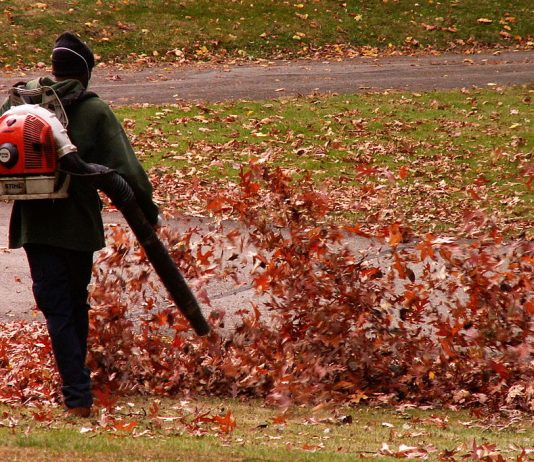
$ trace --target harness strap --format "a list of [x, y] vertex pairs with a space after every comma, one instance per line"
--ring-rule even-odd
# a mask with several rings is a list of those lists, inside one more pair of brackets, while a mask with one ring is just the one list
[[17, 85], [9, 89], [8, 93], [11, 106], [17, 106], [23, 104], [37, 104], [55, 114], [58, 119], [65, 128], [68, 126], [68, 118], [60, 98], [51, 86], [44, 86], [33, 89], [24, 88]]

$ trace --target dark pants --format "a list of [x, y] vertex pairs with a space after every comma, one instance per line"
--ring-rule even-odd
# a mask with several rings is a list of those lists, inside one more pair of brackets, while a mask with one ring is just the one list
[[90, 373], [85, 365], [89, 324], [88, 314], [89, 306], [87, 302], [88, 294], [87, 288], [91, 278], [93, 259], [93, 253], [76, 251], [43, 245], [29, 244], [24, 246], [29, 263], [33, 285], [33, 292], [38, 308], [44, 313], [56, 363], [63, 383], [62, 389], [65, 405], [70, 408], [77, 407], [87, 407], [92, 405]]

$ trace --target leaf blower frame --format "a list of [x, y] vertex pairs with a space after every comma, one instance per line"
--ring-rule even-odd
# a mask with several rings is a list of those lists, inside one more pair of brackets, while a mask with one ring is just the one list
[[[117, 172], [102, 165], [87, 163], [81, 159], [67, 134], [66, 124], [68, 119], [56, 95], [58, 103], [52, 104], [55, 113], [59, 110], [63, 123], [58, 116], [41, 105], [23, 104], [10, 108], [0, 119], [0, 164], [4, 158], [2, 168], [9, 169], [5, 164], [12, 152], [26, 154], [25, 149], [34, 149], [49, 155], [50, 150], [56, 157], [52, 163], [54, 171], [49, 171], [48, 177], [56, 178], [61, 175], [76, 176], [106, 194], [117, 209], [120, 210], [145, 252], [149, 260], [177, 306], [199, 336], [209, 335], [210, 328], [193, 293], [152, 226], [137, 203], [132, 188]], [[0, 198], [15, 199], [57, 198], [58, 190], [46, 193], [34, 194], [23, 192], [3, 194]], [[38, 142], [40, 146], [28, 146], [23, 143], [30, 137], [25, 132], [31, 122], [39, 121]], [[20, 174], [14, 177], [21, 181], [27, 177], [33, 177], [21, 168]], [[0, 181], [15, 181], [5, 179], [5, 171], [0, 169]], [[18, 133], [9, 130], [16, 125]], [[6, 154], [2, 149], [6, 149], [10, 152]], [[11, 162], [19, 162], [20, 157]], [[7, 147], [7, 143], [14, 146]]]
[[[46, 111], [52, 111], [60, 122], [63, 127], [67, 126], [68, 120], [60, 99], [51, 87], [44, 87], [30, 90], [14, 87], [9, 90], [9, 99], [12, 108], [0, 118], [0, 198], [5, 200], [58, 199], [68, 197], [68, 192], [70, 177], [56, 170], [58, 157], [51, 126], [46, 122]], [[41, 98], [41, 105], [35, 107], [31, 114], [23, 107], [29, 100]]]

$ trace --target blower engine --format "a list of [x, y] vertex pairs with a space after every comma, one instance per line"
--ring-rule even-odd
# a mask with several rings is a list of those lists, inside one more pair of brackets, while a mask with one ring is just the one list
[[[68, 187], [71, 174], [105, 193], [121, 212], [139, 241], [152, 265], [177, 306], [190, 323], [198, 335], [208, 335], [210, 328], [203, 315], [196, 299], [168, 252], [136, 201], [134, 192], [125, 180], [116, 172], [104, 166], [84, 162], [77, 153], [77, 149], [68, 137], [66, 127], [68, 120], [58, 97], [50, 87], [44, 87], [36, 90], [23, 90], [15, 88], [10, 91], [10, 99], [13, 106], [0, 117], [0, 199], [16, 200], [39, 199], [60, 199], [68, 196]], [[26, 104], [25, 97], [42, 95], [42, 105]]]
[[[12, 107], [0, 117], [0, 199], [15, 199], [19, 200], [30, 199], [56, 199], [68, 197], [69, 175], [61, 174], [58, 170], [58, 155], [52, 127], [48, 121], [51, 111], [56, 115], [56, 120], [60, 125], [54, 124], [57, 131], [65, 129], [68, 123], [68, 119], [59, 98], [51, 87], [46, 87], [30, 90], [15, 88], [9, 90], [9, 98]], [[27, 105], [27, 101], [36, 98], [41, 99], [41, 105]]]
[[33, 106], [30, 112], [27, 105], [13, 107], [0, 118], [0, 199], [51, 199], [67, 197], [69, 177], [58, 172], [58, 155], [51, 126], [46, 121], [49, 111], [39, 106]]

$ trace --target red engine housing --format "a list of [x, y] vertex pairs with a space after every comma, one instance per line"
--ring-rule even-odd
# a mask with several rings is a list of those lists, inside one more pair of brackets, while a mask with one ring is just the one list
[[57, 153], [51, 127], [48, 123], [37, 116], [32, 114], [22, 115], [13, 115], [5, 114], [0, 119], [0, 176], [19, 176], [52, 174], [56, 171], [57, 163]]

